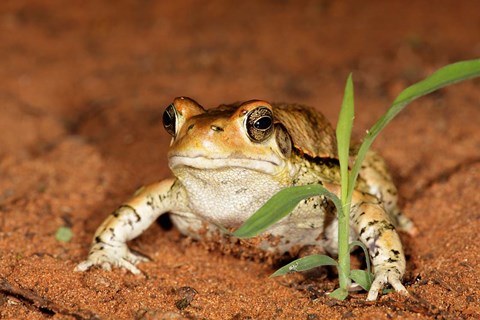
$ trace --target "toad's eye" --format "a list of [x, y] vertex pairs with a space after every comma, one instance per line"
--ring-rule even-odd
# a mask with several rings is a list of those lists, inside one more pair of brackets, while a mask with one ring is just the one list
[[261, 142], [267, 139], [272, 134], [273, 130], [273, 115], [272, 111], [268, 108], [263, 106], [257, 108], [250, 111], [247, 115], [245, 123], [246, 128], [249, 138], [253, 141], [257, 142]]
[[175, 108], [173, 104], [170, 104], [165, 110], [163, 114], [163, 123], [164, 127], [166, 130], [171, 136], [175, 137], [176, 133], [177, 121], [177, 113]]

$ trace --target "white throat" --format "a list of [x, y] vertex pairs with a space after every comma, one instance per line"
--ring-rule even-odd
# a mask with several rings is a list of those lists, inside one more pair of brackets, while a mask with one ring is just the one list
[[273, 175], [242, 167], [224, 167], [203, 169], [186, 166], [171, 166], [175, 175], [183, 185], [187, 193], [192, 212], [210, 222], [228, 227], [237, 227], [255, 212], [269, 199], [277, 192], [286, 186], [286, 183], [276, 179]]

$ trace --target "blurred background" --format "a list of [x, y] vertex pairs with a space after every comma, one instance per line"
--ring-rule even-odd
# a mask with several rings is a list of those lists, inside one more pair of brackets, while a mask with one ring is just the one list
[[[136, 186], [169, 175], [164, 151], [171, 139], [163, 130], [160, 119], [164, 109], [177, 95], [190, 96], [207, 108], [223, 103], [255, 99], [280, 102], [295, 102], [315, 106], [335, 124], [347, 75], [353, 71], [357, 108], [354, 134], [358, 137], [384, 112], [389, 104], [402, 89], [448, 63], [480, 56], [480, 2], [444, 0], [433, 3], [425, 1], [289, 1], [285, 0], [249, 1], [115, 1], [50, 1], [1, 1], [0, 7], [0, 157], [27, 159], [52, 149], [66, 137], [75, 137], [94, 145], [110, 163], [119, 163], [126, 172], [123, 180], [133, 179]], [[380, 148], [403, 142], [405, 131], [413, 138], [426, 135], [424, 123], [405, 120], [402, 132], [386, 134], [391, 140], [378, 139]], [[432, 110], [412, 111], [408, 108], [399, 118], [425, 117], [432, 119]], [[400, 167], [399, 175], [408, 178], [416, 169], [409, 165]], [[400, 151], [408, 154], [426, 146], [420, 142]], [[388, 160], [399, 156], [394, 150], [385, 153]], [[451, 118], [447, 111], [438, 122]], [[438, 100], [430, 103], [438, 106], [445, 102]]]

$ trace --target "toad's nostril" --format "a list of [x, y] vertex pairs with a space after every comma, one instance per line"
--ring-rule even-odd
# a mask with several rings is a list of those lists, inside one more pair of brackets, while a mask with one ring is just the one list
[[224, 129], [222, 127], [214, 125], [212, 125], [210, 126], [211, 130], [218, 132], [224, 131]]

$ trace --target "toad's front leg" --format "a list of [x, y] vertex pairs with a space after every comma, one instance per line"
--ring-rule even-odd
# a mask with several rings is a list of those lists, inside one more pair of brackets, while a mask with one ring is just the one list
[[397, 292], [408, 294], [401, 281], [405, 272], [406, 264], [402, 246], [398, 235], [394, 227], [390, 218], [381, 204], [372, 197], [356, 192], [353, 197], [352, 218], [352, 227], [357, 234], [359, 238], [367, 247], [373, 262], [375, 278], [367, 296], [367, 300], [376, 300], [379, 292], [386, 284], [390, 284]]
[[143, 187], [137, 191], [131, 199], [122, 205], [109, 216], [100, 226], [96, 231], [92, 243], [87, 260], [80, 263], [76, 266], [75, 271], [86, 271], [91, 267], [97, 265], [101, 266], [104, 270], [110, 270], [112, 266], [117, 267], [124, 268], [137, 275], [141, 272], [135, 265], [140, 262], [148, 259], [131, 251], [127, 245], [127, 241], [134, 239], [142, 233], [162, 214], [174, 209], [177, 195], [181, 190], [175, 187], [175, 179], [166, 179], [166, 180]]

